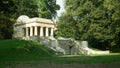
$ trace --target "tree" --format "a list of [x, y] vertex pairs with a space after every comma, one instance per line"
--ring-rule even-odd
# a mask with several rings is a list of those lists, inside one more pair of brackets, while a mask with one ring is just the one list
[[56, 4], [56, 0], [0, 0], [0, 39], [3, 39], [12, 38], [13, 29], [13, 25], [18, 17], [21, 15], [26, 15], [30, 17], [41, 17], [51, 19], [54, 17], [56, 17], [56, 10], [59, 10], [60, 6], [59, 8], [59, 5]]
[[49, 19], [56, 18], [57, 14], [56, 10], [59, 10], [60, 8], [60, 6], [56, 4], [56, 0], [38, 0], [38, 7], [39, 17], [45, 18]]
[[28, 15], [30, 17], [40, 17], [49, 19], [53, 19], [51, 18], [58, 16], [56, 14], [58, 13], [55, 11], [60, 9], [60, 6], [56, 4], [56, 0], [15, 0], [14, 2], [17, 9], [17, 14], [16, 12], [17, 16], [24, 15]]
[[5, 38], [11, 38], [12, 34], [12, 26], [14, 21], [12, 17], [14, 16], [14, 12], [16, 12], [12, 9], [14, 8], [14, 4], [13, 1], [4, 0], [0, 0], [0, 39], [5, 39], [3, 38], [7, 39]]
[[[61, 36], [67, 37], [70, 36], [76, 39], [83, 40], [88, 40], [91, 46], [92, 45], [94, 47], [105, 50], [105, 49], [110, 48], [114, 46], [120, 47], [119, 43], [120, 41], [119, 34], [120, 36], [120, 16], [119, 18], [120, 14], [120, 1], [118, 0], [73, 0], [75, 1], [69, 0], [65, 0], [66, 6], [65, 4], [66, 10], [66, 11], [63, 16], [62, 15], [59, 22], [60, 25], [58, 25], [58, 30], [61, 30], [58, 33], [58, 35], [62, 34]], [[67, 25], [67, 27], [63, 28], [62, 25]], [[69, 31], [75, 31], [72, 33], [68, 32]], [[68, 26], [67, 24], [71, 24], [71, 23], [73, 24]], [[64, 16], [65, 14], [66, 16], [65, 18]], [[62, 18], [64, 19], [61, 20], [61, 18]], [[71, 21], [72, 19], [72, 23]], [[66, 30], [67, 32], [65, 32]], [[72, 18], [69, 18], [70, 17]], [[68, 28], [69, 27], [71, 28]], [[73, 28], [75, 29], [72, 29]]]
[[39, 0], [13, 0], [14, 4], [14, 5], [16, 9], [13, 10], [17, 11], [15, 13], [16, 18], [17, 18], [21, 15], [26, 15], [30, 17], [38, 17], [38, 10], [37, 1]]
[[[75, 25], [74, 22], [74, 18], [73, 20], [72, 16], [69, 15], [71, 14], [65, 14], [60, 18], [60, 22], [56, 24], [58, 24], [57, 36], [68, 37], [75, 37], [76, 34], [74, 33], [76, 33], [75, 26], [72, 25], [74, 25]], [[69, 23], [67, 22], [70, 21]], [[72, 26], [73, 26], [72, 28], [71, 26]]]

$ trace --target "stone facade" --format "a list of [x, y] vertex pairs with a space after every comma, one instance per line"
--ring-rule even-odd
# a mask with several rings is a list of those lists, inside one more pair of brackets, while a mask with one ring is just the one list
[[17, 20], [17, 21], [14, 25], [14, 32], [13, 37], [16, 38], [28, 38], [32, 36], [36, 36], [47, 37], [51, 37], [49, 36], [53, 37], [54, 35], [55, 26], [56, 24], [51, 21], [52, 20], [41, 18], [36, 18], [38, 17], [34, 18], [30, 18], [27, 16], [24, 15], [20, 16]]
[[52, 21], [48, 19], [38, 18], [30, 18], [27, 16], [24, 15], [20, 16], [17, 20], [17, 21], [14, 25], [14, 32], [13, 37], [19, 39], [30, 40], [37, 41], [49, 48], [55, 51], [57, 55], [58, 54], [60, 53], [61, 54], [107, 54], [110, 52], [108, 51], [96, 51], [89, 48], [88, 47], [88, 42], [86, 41], [81, 41], [70, 38], [61, 38], [63, 37], [56, 39], [54, 37], [54, 31], [56, 28], [55, 26], [56, 24], [52, 22]]
[[[70, 38], [59, 38], [56, 40], [53, 41], [57, 41], [53, 44], [57, 46], [55, 48], [55, 46], [53, 47], [57, 50], [55, 51], [58, 51], [64, 54], [109, 54], [109, 51], [97, 51], [90, 48], [88, 48], [88, 42], [87, 41], [83, 41], [77, 40]], [[71, 48], [70, 50], [70, 46], [72, 46]]]

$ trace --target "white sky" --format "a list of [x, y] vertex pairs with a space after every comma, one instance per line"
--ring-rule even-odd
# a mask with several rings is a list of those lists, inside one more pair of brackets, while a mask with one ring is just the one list
[[55, 0], [58, 2], [56, 3], [60, 5], [60, 9], [61, 10], [57, 11], [59, 17], [61, 14], [61, 13], [65, 11], [64, 6], [64, 0]]

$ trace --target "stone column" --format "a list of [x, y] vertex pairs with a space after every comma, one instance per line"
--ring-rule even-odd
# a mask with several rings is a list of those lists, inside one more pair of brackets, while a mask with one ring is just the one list
[[33, 27], [30, 27], [30, 36], [33, 36]]
[[46, 35], [45, 33], [46, 37], [48, 37], [49, 34], [48, 29], [46, 26]]
[[49, 35], [53, 37], [54, 33], [54, 29], [52, 28], [51, 28], [51, 33], [50, 31], [51, 34]]
[[34, 31], [34, 35], [37, 36], [37, 26], [35, 26]]
[[40, 27], [40, 36], [43, 36], [43, 27]]
[[26, 27], [26, 38], [28, 35], [28, 27]]

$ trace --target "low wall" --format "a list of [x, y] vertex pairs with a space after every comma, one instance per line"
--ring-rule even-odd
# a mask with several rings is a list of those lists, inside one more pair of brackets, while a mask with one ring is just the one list
[[56, 39], [53, 37], [45, 37], [33, 36], [31, 37], [23, 37], [23, 39], [28, 40], [38, 41], [39, 42], [44, 45], [53, 50], [57, 53], [66, 54], [107, 54], [110, 52], [108, 51], [96, 51], [89, 48], [88, 47], [88, 42], [87, 41], [83, 41], [75, 40], [71, 38], [60, 38]]

